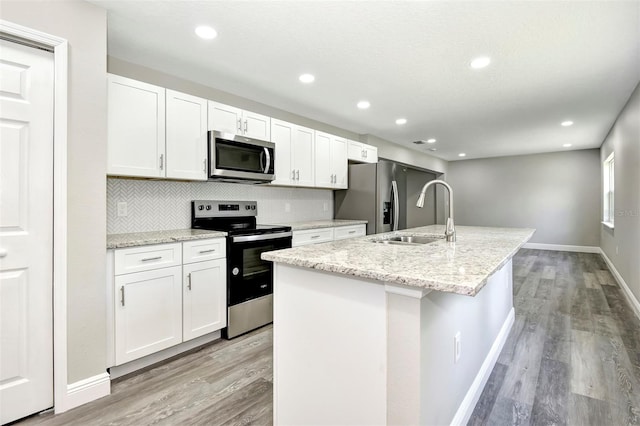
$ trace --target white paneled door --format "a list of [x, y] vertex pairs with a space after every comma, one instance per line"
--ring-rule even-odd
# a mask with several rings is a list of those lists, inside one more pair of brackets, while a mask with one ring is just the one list
[[52, 276], [53, 210], [53, 53], [5, 41], [0, 41], [0, 423], [4, 424], [53, 406]]

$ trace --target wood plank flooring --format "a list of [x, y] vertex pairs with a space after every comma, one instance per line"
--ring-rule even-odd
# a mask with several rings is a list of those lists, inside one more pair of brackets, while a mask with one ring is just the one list
[[[634, 425], [640, 423], [640, 323], [599, 255], [522, 249], [514, 259], [514, 299], [516, 318], [513, 328], [471, 417], [468, 425]], [[219, 341], [199, 351], [142, 372], [113, 382], [111, 395], [62, 414], [43, 413], [19, 422], [19, 426], [97, 425], [272, 425], [272, 328], [267, 327], [231, 341]]]
[[628, 305], [624, 296], [600, 255], [522, 249], [514, 259], [514, 300], [516, 319], [509, 337], [468, 424], [473, 425], [640, 425], [640, 322]]

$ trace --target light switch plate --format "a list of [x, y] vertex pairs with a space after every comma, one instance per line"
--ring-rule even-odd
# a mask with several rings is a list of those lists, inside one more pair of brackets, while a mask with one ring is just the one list
[[125, 217], [128, 215], [128, 211], [127, 204], [126, 202], [118, 202], [117, 205], [117, 216], [120, 217]]

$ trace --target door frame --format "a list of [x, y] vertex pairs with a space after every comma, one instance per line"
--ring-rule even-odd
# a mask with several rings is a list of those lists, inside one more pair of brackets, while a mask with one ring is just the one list
[[65, 412], [68, 408], [67, 385], [67, 153], [68, 85], [68, 43], [65, 39], [0, 19], [0, 32], [52, 48], [54, 56], [54, 79], [53, 186], [53, 330], [53, 365], [54, 409], [56, 413]]

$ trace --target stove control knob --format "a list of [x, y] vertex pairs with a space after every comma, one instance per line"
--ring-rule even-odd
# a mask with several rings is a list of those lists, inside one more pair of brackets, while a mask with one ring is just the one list
[[239, 274], [239, 268], [235, 267], [232, 269], [232, 273], [235, 277], [236, 276]]
[[251, 206], [247, 205], [245, 207], [246, 210], [250, 210], [251, 208]]
[[212, 209], [211, 205], [207, 205], [206, 208], [206, 210], [211, 210]]
[[256, 206], [254, 205], [252, 205], [251, 208], [252, 210], [256, 210]]
[[198, 208], [198, 210], [203, 210], [204, 208], [204, 206], [203, 205], [199, 205]]

